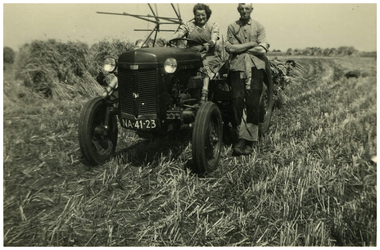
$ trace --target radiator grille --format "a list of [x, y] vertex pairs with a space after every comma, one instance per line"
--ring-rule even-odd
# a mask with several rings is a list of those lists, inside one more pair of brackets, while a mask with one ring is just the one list
[[135, 110], [134, 112], [135, 106], [135, 101], [133, 97], [133, 92], [134, 78], [133, 74], [136, 72], [132, 71], [120, 71], [118, 77], [118, 82], [119, 96], [121, 111], [125, 113], [131, 114], [135, 114]]
[[[156, 69], [149, 69], [145, 70], [141, 70], [137, 71], [133, 70], [123, 70], [119, 72], [119, 92], [120, 104], [122, 112], [135, 115], [136, 116], [146, 114], [155, 114], [157, 109], [156, 110], [157, 96], [157, 78]], [[134, 97], [138, 94], [137, 98]]]

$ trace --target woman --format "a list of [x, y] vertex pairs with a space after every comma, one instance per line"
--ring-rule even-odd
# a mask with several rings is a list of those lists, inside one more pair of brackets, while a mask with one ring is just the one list
[[214, 22], [208, 22], [212, 12], [208, 5], [202, 4], [201, 3], [195, 5], [193, 9], [194, 19], [180, 26], [172, 38], [173, 39], [186, 37], [197, 42], [198, 43], [193, 43], [189, 42], [188, 44], [190, 48], [197, 50], [201, 53], [202, 58], [204, 67], [200, 71], [203, 77], [203, 86], [202, 93], [201, 104], [207, 101], [209, 80], [215, 76], [218, 71], [221, 64], [221, 61], [219, 57], [215, 55], [215, 48], [216, 42], [219, 38], [219, 25]]

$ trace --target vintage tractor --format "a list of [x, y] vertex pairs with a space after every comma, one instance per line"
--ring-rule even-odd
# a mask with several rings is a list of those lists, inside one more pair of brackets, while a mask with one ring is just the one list
[[[231, 111], [231, 95], [227, 72], [226, 65], [221, 65], [220, 71], [215, 78], [210, 80], [208, 101], [200, 105], [201, 92], [204, 80], [197, 73], [202, 66], [202, 59], [199, 52], [188, 48], [170, 47], [162, 47], [142, 48], [125, 52], [116, 59], [108, 58], [105, 61], [104, 69], [111, 73], [117, 72], [118, 86], [112, 94], [92, 99], [83, 107], [79, 123], [79, 142], [83, 156], [93, 165], [102, 164], [111, 157], [115, 150], [118, 139], [118, 122], [122, 128], [154, 134], [163, 134], [171, 129], [180, 129], [183, 125], [192, 124], [192, 146], [193, 170], [198, 173], [212, 172], [217, 168], [223, 142], [223, 126], [228, 126], [232, 116]], [[272, 114], [273, 98], [273, 87], [270, 83], [266, 87], [261, 99], [261, 105], [265, 107], [266, 113], [260, 128], [260, 133], [265, 134], [268, 130]]]

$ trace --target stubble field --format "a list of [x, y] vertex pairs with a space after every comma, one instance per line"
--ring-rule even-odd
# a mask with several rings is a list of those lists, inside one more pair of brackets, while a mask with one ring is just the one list
[[[104, 165], [92, 168], [83, 164], [77, 137], [79, 113], [88, 100], [56, 101], [38, 98], [20, 86], [9, 69], [4, 72], [3, 207], [4, 246], [376, 246], [377, 219], [376, 208], [377, 199], [376, 164], [370, 160], [377, 151], [376, 62], [375, 58], [329, 58], [295, 57], [296, 61], [309, 70], [304, 78], [293, 81], [284, 92], [285, 100], [283, 107], [275, 112], [269, 134], [261, 140], [259, 149], [247, 157], [232, 157], [230, 145], [224, 146], [219, 168], [213, 173], [201, 178], [191, 173], [191, 128], [179, 131], [159, 140], [143, 140], [133, 133], [120, 128], [117, 155]], [[354, 69], [366, 73], [358, 78], [345, 78], [343, 73]]]

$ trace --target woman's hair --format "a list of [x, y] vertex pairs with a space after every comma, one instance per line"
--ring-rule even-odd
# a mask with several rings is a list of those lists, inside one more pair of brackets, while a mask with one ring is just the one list
[[204, 10], [206, 14], [207, 18], [207, 21], [211, 16], [212, 12], [208, 5], [200, 3], [199, 3], [195, 5], [193, 9], [194, 16], [195, 15], [197, 10]]

